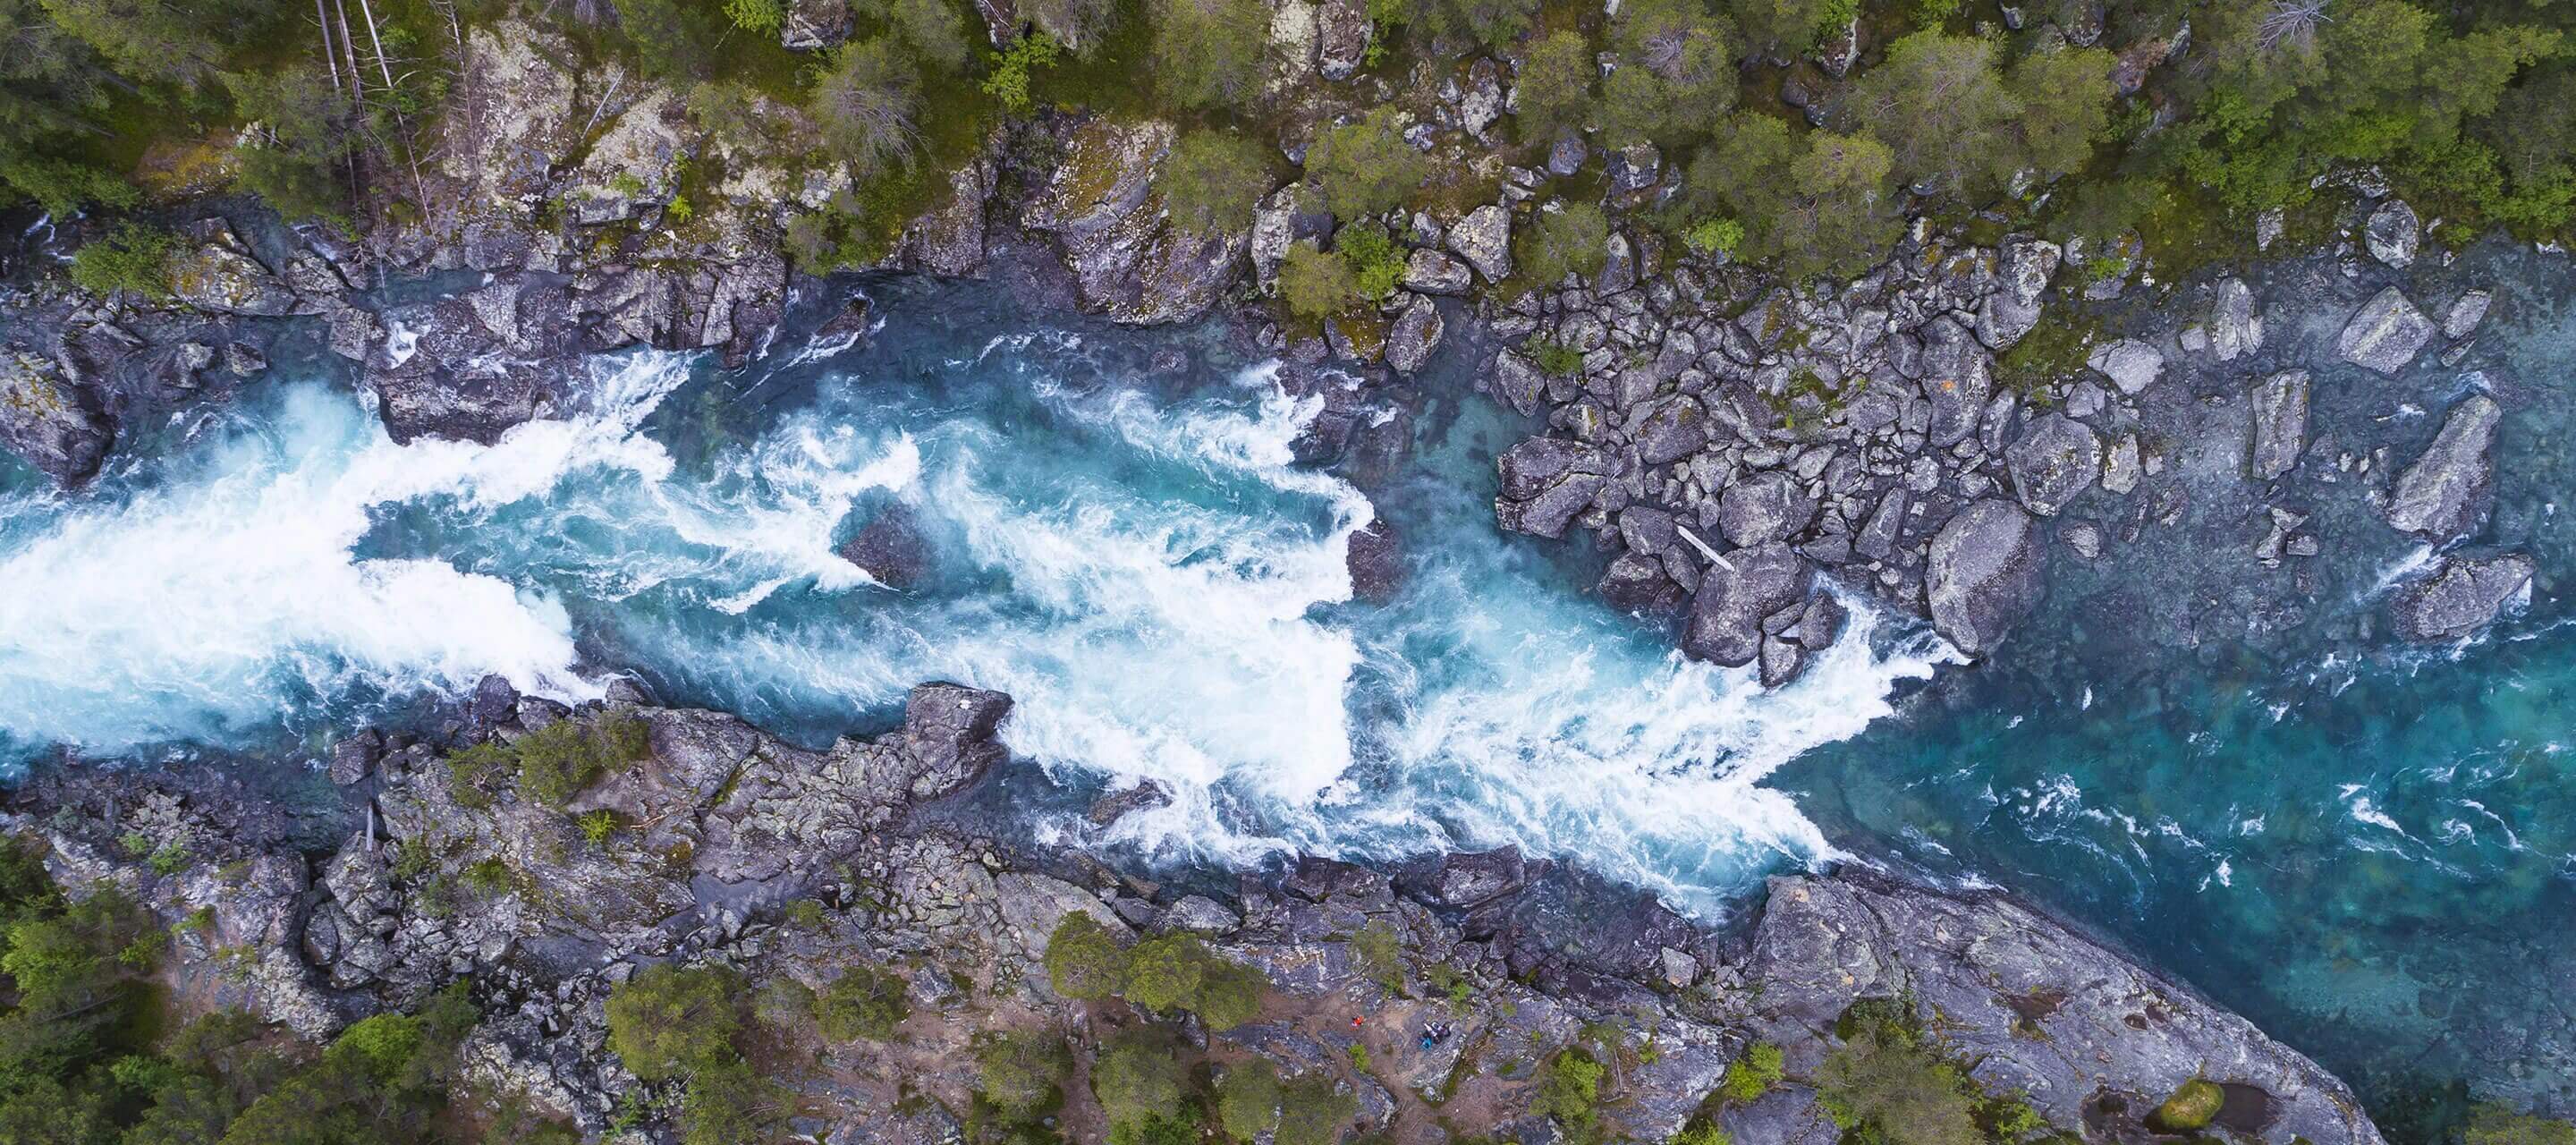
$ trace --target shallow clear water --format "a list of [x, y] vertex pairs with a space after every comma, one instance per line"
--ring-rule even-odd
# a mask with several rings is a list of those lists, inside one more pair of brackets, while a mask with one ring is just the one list
[[[2148, 532], [2128, 561], [2060, 566], [2049, 603], [1993, 663], [1965, 670], [1918, 625], [1859, 607], [1847, 638], [1785, 691], [1673, 656], [1666, 638], [1586, 597], [1598, 557], [1494, 530], [1492, 456], [1532, 428], [1471, 393], [1468, 356], [1453, 353], [1417, 384], [1414, 456], [1368, 492], [1292, 460], [1312, 410], [1214, 327], [1140, 333], [1028, 311], [997, 287], [874, 283], [882, 326], [866, 345], [793, 345], [735, 375], [678, 355], [605, 358], [582, 416], [520, 428], [498, 445], [391, 445], [343, 381], [294, 369], [150, 434], [89, 491], [54, 495], [22, 470], [0, 474], [0, 749], [21, 760], [62, 742], [96, 755], [311, 748], [353, 720], [401, 715], [490, 671], [559, 697], [596, 695], [607, 672], [635, 672], [669, 700], [728, 708], [807, 743], [886, 725], [912, 683], [941, 677], [1009, 691], [1020, 703], [1004, 737], [1076, 796], [1037, 803], [1031, 829], [1159, 861], [1199, 855], [1247, 863], [1289, 848], [1369, 856], [1517, 841], [1722, 916], [1768, 872], [1840, 854], [2029, 891], [2153, 958], [2393, 1101], [2414, 1077], [2472, 1077], [2484, 1092], [2567, 1102], [2569, 1022], [2550, 1001], [2576, 984], [2576, 957], [2565, 953], [2576, 818], [2565, 751], [2576, 656], [2551, 577], [2576, 555], [2554, 499], [2572, 475], [2560, 440], [2576, 419], [2553, 366], [2574, 357], [2564, 262], [2489, 250], [2417, 295], [2446, 300], [2450, 280], [2509, 280], [2474, 365], [2511, 398], [2495, 536], [2542, 557], [2536, 600], [2490, 638], [2464, 649], [2402, 650], [2379, 633], [2386, 580], [2424, 554], [2377, 523], [2351, 486], [2294, 489], [2329, 541], [2309, 575], [2249, 571], [2255, 504], [2218, 457], [2190, 459], [2191, 525]], [[2393, 383], [2319, 365], [2318, 434], [2420, 445], [2462, 383], [2431, 367]], [[2358, 286], [2307, 267], [2263, 284], [2276, 324], [2262, 367], [2314, 364]], [[920, 523], [934, 573], [907, 591], [876, 584], [832, 551], [854, 528], [898, 502]], [[1375, 516], [1395, 527], [1408, 577], [1390, 602], [1351, 600], [1346, 539]], [[1177, 798], [1100, 831], [1066, 810], [1088, 793], [1151, 777]], [[2185, 379], [2221, 397], [2243, 377]]]

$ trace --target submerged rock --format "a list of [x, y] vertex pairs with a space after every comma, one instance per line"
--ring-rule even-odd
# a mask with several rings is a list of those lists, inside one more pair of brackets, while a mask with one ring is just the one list
[[837, 554], [888, 587], [899, 589], [914, 588], [923, 582], [930, 566], [928, 545], [910, 508], [900, 502], [890, 503], [837, 550]]
[[2431, 337], [2435, 327], [2396, 286], [2383, 289], [2361, 308], [2338, 335], [2337, 350], [2346, 361], [2391, 376], [2408, 365]]
[[2043, 592], [2044, 549], [2040, 531], [2029, 514], [2012, 502], [1991, 497], [1969, 505], [1943, 525], [1930, 546], [1925, 585], [1935, 629], [1955, 646], [1974, 656], [1989, 652], [2035, 607]]
[[2527, 555], [2516, 553], [2483, 557], [2447, 556], [2436, 571], [2402, 591], [2391, 605], [2400, 630], [2408, 639], [2425, 642], [2442, 642], [2464, 638], [2491, 623], [2502, 606], [2522, 592], [2536, 572], [2536, 563]]
[[2489, 450], [2503, 410], [2485, 395], [2471, 395], [2453, 407], [2431, 445], [2399, 477], [2385, 514], [2392, 527], [2439, 543], [2471, 532], [2485, 516], [2492, 476]]
[[2442, 326], [2442, 333], [2445, 338], [2456, 340], [2467, 336], [2481, 324], [2491, 306], [2491, 294], [2485, 290], [2470, 290], [2461, 295], [2446, 312]]

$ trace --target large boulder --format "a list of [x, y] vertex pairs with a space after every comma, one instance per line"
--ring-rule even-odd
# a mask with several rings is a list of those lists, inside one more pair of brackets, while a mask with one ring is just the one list
[[286, 284], [233, 241], [227, 230], [221, 239], [174, 257], [168, 266], [171, 294], [178, 301], [199, 310], [213, 313], [268, 317], [286, 316], [296, 310], [301, 300]]
[[1920, 333], [1924, 344], [1919, 384], [1931, 407], [1930, 444], [1946, 449], [1967, 438], [1979, 426], [1992, 392], [1992, 358], [1967, 328], [1947, 316], [1925, 325]]
[[1388, 336], [1385, 352], [1386, 362], [1400, 374], [1410, 374], [1420, 370], [1428, 363], [1443, 335], [1443, 323], [1436, 305], [1427, 298], [1415, 296], [1395, 321]]
[[1763, 620], [1802, 603], [1813, 585], [1813, 569], [1806, 560], [1786, 545], [1777, 542], [1731, 552], [1709, 563], [1693, 601], [1681, 648], [1686, 654], [1732, 668], [1752, 663], [1763, 649]]
[[2087, 425], [2057, 412], [2032, 419], [2006, 452], [2007, 468], [2017, 496], [2031, 512], [2050, 517], [2094, 484], [2101, 474], [2102, 448], [2097, 434]]
[[1688, 395], [1678, 395], [1658, 401], [1648, 411], [1636, 432], [1636, 443], [1641, 461], [1650, 465], [1668, 464], [1699, 451], [1707, 440], [1708, 414], [1699, 399]]
[[1502, 484], [1496, 504], [1497, 520], [1508, 530], [1550, 538], [1560, 537], [1574, 516], [1589, 507], [1607, 480], [1610, 459], [1595, 447], [1563, 438], [1532, 437], [1517, 444], [1497, 459]]
[[2013, 501], [1987, 497], [1964, 508], [1941, 527], [1930, 547], [1925, 586], [1935, 630], [1959, 649], [1975, 656], [1991, 651], [2036, 605], [2042, 593], [2044, 550], [2041, 532], [2033, 518]]
[[2420, 237], [2420, 223], [2417, 213], [2404, 201], [2392, 198], [2382, 204], [2366, 221], [2364, 235], [2367, 248], [2373, 257], [2394, 268], [2403, 269], [2411, 265], [2416, 255]]
[[2492, 473], [2489, 452], [2502, 409], [2485, 395], [2470, 395], [2452, 408], [2432, 443], [2399, 478], [2385, 513], [2393, 528], [2437, 542], [2458, 538], [2473, 530], [2483, 518], [2491, 490]]
[[2436, 326], [2413, 305], [2398, 287], [2391, 286], [2378, 293], [2361, 308], [2337, 336], [2338, 353], [2347, 361], [2390, 376], [2407, 366], [2434, 334]]
[[2264, 340], [2264, 325], [2256, 310], [2251, 290], [2240, 280], [2232, 277], [2219, 282], [2207, 326], [2207, 333], [2212, 354], [2221, 361], [2230, 361], [2259, 350]]
[[2468, 636], [2489, 624], [2503, 605], [2522, 592], [2536, 571], [2536, 563], [2527, 555], [2515, 553], [2484, 557], [2448, 556], [2436, 571], [2402, 590], [2391, 606], [2401, 632], [2409, 639], [2426, 642], [2452, 641]]
[[1249, 234], [1230, 230], [1202, 233], [1173, 221], [1154, 191], [1154, 180], [1177, 135], [1170, 122], [1096, 120], [1075, 130], [1045, 187], [1032, 197], [1020, 220], [1026, 229], [1052, 235], [1067, 268], [1073, 273], [1081, 306], [1124, 324], [1152, 324], [1187, 320], [1205, 312], [1232, 279], [1249, 246]]
[[2107, 343], [2093, 350], [2087, 360], [2087, 365], [2109, 377], [2122, 394], [2135, 395], [2160, 377], [2165, 364], [2162, 354], [2151, 344], [2140, 340], [2123, 338]]
[[0, 349], [0, 446], [65, 485], [84, 481], [96, 472], [115, 436], [115, 423], [93, 407], [88, 395], [65, 379], [57, 362], [18, 348]]
[[1746, 547], [1787, 539], [1810, 523], [1818, 507], [1792, 475], [1781, 471], [1762, 471], [1731, 483], [1719, 496], [1718, 526], [1730, 544]]
[[2063, 251], [2054, 243], [2035, 240], [2019, 240], [2006, 243], [2002, 249], [1999, 289], [1987, 295], [1979, 307], [1975, 331], [1981, 343], [1998, 352], [2011, 347], [2038, 325], [2047, 284], [2061, 261]]
[[1510, 248], [1511, 224], [1509, 213], [1502, 206], [1487, 204], [1471, 211], [1448, 231], [1444, 239], [1449, 249], [1467, 262], [1489, 283], [1497, 283], [1509, 277], [1512, 267]]
[[994, 737], [999, 725], [1014, 703], [1009, 695], [946, 683], [930, 683], [916, 687], [907, 700], [900, 742], [903, 753], [916, 768], [909, 793], [916, 799], [935, 798], [965, 787], [1008, 754]]
[[2306, 445], [2311, 376], [2304, 370], [2291, 370], [2275, 374], [2255, 386], [2251, 394], [2253, 430], [2248, 469], [2254, 480], [2272, 480], [2293, 469]]
[[[1856, 873], [1827, 878], [1774, 877], [1745, 964], [1757, 1031], [1786, 1048], [1792, 1063], [1820, 1061], [1841, 1016], [1858, 1000], [1879, 1000], [1909, 1007], [1990, 1092], [2019, 1092], [2050, 1125], [2086, 1127], [2087, 1140], [2142, 1141], [2153, 1138], [2141, 1121], [2186, 1082], [2201, 1078], [2238, 1089], [2228, 1100], [2229, 1122], [2240, 1139], [2330, 1145], [2382, 1145], [2382, 1139], [2353, 1094], [2325, 1070], [2251, 1025], [2015, 901], [1993, 894], [1949, 895]], [[1779, 1117], [1731, 1122], [1749, 1131], [1758, 1123], [1779, 1136], [1737, 1140], [1832, 1141], [1777, 1094]]]

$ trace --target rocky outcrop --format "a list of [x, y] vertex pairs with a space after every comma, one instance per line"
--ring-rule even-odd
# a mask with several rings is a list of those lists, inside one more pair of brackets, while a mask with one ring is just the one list
[[20, 347], [0, 348], [0, 446], [66, 485], [82, 482], [95, 473], [113, 442], [114, 424], [89, 404], [91, 398], [80, 388], [68, 384], [57, 362]]
[[1121, 323], [1148, 324], [1181, 321], [1203, 314], [1232, 282], [1250, 242], [1249, 234], [1229, 231], [1202, 233], [1180, 225], [1165, 212], [1153, 183], [1177, 133], [1169, 122], [1096, 120], [1074, 130], [1050, 179], [1021, 213], [1022, 227], [1051, 237], [1073, 275], [1081, 305]]
[[2528, 555], [2515, 553], [2485, 556], [2455, 555], [2444, 557], [2435, 571], [2402, 588], [2391, 605], [2401, 633], [2408, 639], [2425, 642], [2441, 642], [2461, 639], [2487, 627], [2505, 604], [2519, 596], [2530, 583], [2538, 566]]
[[2435, 438], [2398, 479], [2386, 508], [2386, 519], [2396, 529], [2438, 542], [2459, 538], [2474, 530], [2484, 519], [2491, 493], [2492, 465], [2489, 453], [2503, 410], [2492, 398], [2473, 394], [2451, 408]]
[[1926, 581], [1929, 609], [1936, 631], [1961, 650], [1975, 656], [1992, 651], [2008, 631], [2034, 608], [2043, 590], [2044, 553], [2039, 527], [2023, 509], [2010, 501], [1989, 498], [1966, 507], [1943, 526], [1931, 543]]
[[1736, 550], [1709, 563], [1695, 596], [1681, 646], [1688, 655], [1733, 668], [1752, 663], [1762, 651], [1766, 620], [1788, 611], [1793, 622], [1812, 589], [1814, 567], [1785, 545], [1776, 542]]
[[2408, 366], [2434, 333], [2435, 325], [2410, 302], [2398, 287], [2387, 287], [2371, 298], [2344, 327], [2337, 339], [2337, 352], [2347, 361], [2385, 375], [2392, 375]]
[[[2377, 1145], [2382, 1139], [2347, 1087], [2303, 1056], [2268, 1040], [2257, 1028], [2017, 903], [1991, 895], [1948, 896], [1860, 874], [1837, 879], [1775, 877], [1743, 971], [1758, 995], [1754, 1021], [1765, 1037], [1787, 1048], [1791, 1074], [1813, 1069], [1833, 1042], [1836, 1023], [1856, 1002], [1873, 999], [1902, 1004], [1968, 1062], [1970, 1075], [1993, 1092], [2019, 1092], [2049, 1123], [2085, 1126], [2087, 1139], [2142, 1140], [2154, 1137], [2144, 1118], [2185, 1082], [2201, 1079], [2229, 1087], [2226, 1124], [2247, 1140]], [[1752, 1136], [1817, 1123], [1812, 1094], [1791, 1092], [1770, 1108], [1747, 1109], [1727, 1123], [1739, 1141], [1805, 1139]]]

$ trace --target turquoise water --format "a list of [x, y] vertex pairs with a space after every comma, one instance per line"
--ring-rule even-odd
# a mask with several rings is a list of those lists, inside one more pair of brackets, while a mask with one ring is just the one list
[[[2209, 476], [2183, 529], [2150, 531], [2128, 562], [2062, 567], [2048, 604], [1993, 663], [1964, 669], [1917, 624], [1857, 606], [1848, 637], [1787, 690], [1675, 657], [1666, 638], [1586, 597], [1598, 555], [1495, 532], [1492, 456], [1534, 428], [1475, 395], [1465, 353], [1372, 406], [1414, 438], [1410, 458], [1357, 484], [1295, 460], [1316, 406], [1217, 326], [1140, 333], [1030, 311], [996, 287], [872, 282], [880, 328], [863, 344], [796, 341], [736, 374], [677, 354], [603, 358], [580, 416], [521, 428], [499, 444], [391, 444], [344, 380], [319, 367], [283, 368], [236, 399], [152, 429], [91, 490], [58, 495], [18, 469], [0, 475], [0, 752], [171, 758], [316, 749], [354, 720], [401, 719], [495, 671], [527, 690], [580, 699], [629, 672], [672, 701], [724, 707], [809, 744], [887, 725], [911, 683], [939, 677], [1010, 691], [1020, 702], [1004, 738], [1070, 793], [1028, 807], [1033, 832], [1155, 862], [1201, 857], [1248, 864], [1292, 848], [1366, 857], [1517, 841], [1724, 917], [1772, 870], [1848, 857], [2025, 890], [2156, 960], [2402, 1107], [2420, 1079], [2472, 1078], [2483, 1092], [2565, 1103], [2571, 1035], [2553, 1000], [2575, 984], [2567, 858], [2576, 843], [2563, 742], [2576, 661], [2551, 578], [2576, 552], [2553, 499], [2571, 474], [2557, 441], [2575, 420], [2550, 364], [2571, 359], [2564, 264], [2491, 250], [2436, 279], [2509, 278], [2474, 366], [2511, 398], [2496, 540], [2532, 547], [2544, 569], [2534, 601], [2490, 638], [2461, 649], [2403, 650], [2378, 633], [2386, 581], [2425, 555], [2375, 523], [2353, 489], [2298, 489], [2329, 541], [2307, 574], [2250, 570], [2249, 500]], [[2461, 385], [2454, 370], [2383, 382], [2319, 364], [2318, 433], [2420, 443]], [[2263, 284], [2277, 320], [2266, 366], [2313, 362], [2357, 286], [2311, 266]], [[919, 524], [931, 575], [903, 589], [877, 584], [832, 551], [853, 529], [898, 504]], [[1390, 601], [1354, 601], [1344, 559], [1350, 533], [1381, 517], [1399, 537], [1407, 578]], [[1097, 829], [1069, 811], [1085, 795], [1149, 778], [1173, 791], [1172, 804]]]

